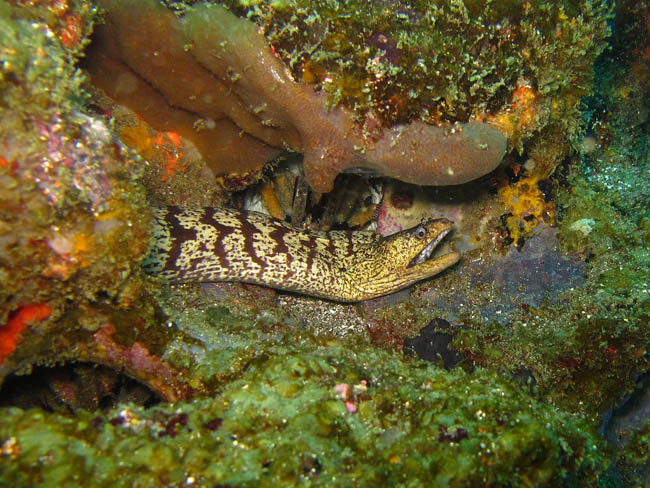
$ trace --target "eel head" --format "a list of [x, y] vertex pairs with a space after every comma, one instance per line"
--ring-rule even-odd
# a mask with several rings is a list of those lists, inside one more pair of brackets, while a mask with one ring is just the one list
[[450, 233], [452, 225], [449, 220], [443, 218], [425, 220], [416, 226], [385, 237], [370, 245], [353, 263], [354, 288], [368, 299], [394, 292], [437, 274], [456, 263], [460, 257], [460, 252], [451, 252], [438, 256], [434, 256], [434, 251], [441, 241]]

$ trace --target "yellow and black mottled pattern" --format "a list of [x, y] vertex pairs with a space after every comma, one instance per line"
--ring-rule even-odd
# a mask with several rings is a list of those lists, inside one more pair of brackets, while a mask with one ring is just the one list
[[454, 252], [429, 260], [432, 250], [450, 230], [451, 224], [445, 219], [430, 220], [410, 229], [383, 238], [371, 232], [308, 232], [260, 213], [218, 208], [184, 209], [174, 207], [155, 209], [154, 247], [143, 265], [147, 272], [161, 275], [173, 282], [241, 281], [346, 302], [363, 300], [391, 293], [437, 273], [458, 261], [459, 255]]

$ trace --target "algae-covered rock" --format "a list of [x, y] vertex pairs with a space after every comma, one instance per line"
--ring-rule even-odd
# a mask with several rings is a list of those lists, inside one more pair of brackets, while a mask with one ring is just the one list
[[[429, 121], [413, 120], [393, 127], [378, 120], [376, 114], [368, 113], [360, 120], [348, 107], [328, 105], [327, 98], [310, 84], [294, 79], [254, 23], [236, 15], [220, 5], [199, 2], [178, 18], [155, 0], [142, 1], [135, 11], [131, 2], [100, 2], [106, 13], [106, 23], [98, 28], [86, 65], [95, 84], [112, 97], [140, 113], [157, 129], [174, 130], [193, 140], [216, 175], [227, 176], [257, 174], [270, 157], [269, 145], [304, 153], [305, 178], [317, 192], [332, 191], [336, 176], [347, 169], [361, 167], [413, 183], [436, 185], [460, 184], [477, 178], [493, 170], [503, 158], [507, 145], [506, 137], [500, 130], [477, 120], [438, 127]], [[202, 121], [212, 121], [208, 130]], [[132, 22], [133, 15], [137, 15], [139, 22]]]
[[16, 369], [27, 369], [36, 362], [47, 362], [78, 354], [70, 339], [79, 330], [87, 334], [108, 316], [132, 307], [141, 321], [152, 312], [143, 294], [143, 283], [139, 278], [139, 262], [149, 246], [148, 209], [140, 182], [141, 166], [129, 156], [105, 120], [88, 109], [86, 96], [82, 89], [83, 78], [76, 64], [96, 13], [88, 2], [60, 3], [56, 9], [48, 2], [12, 3], [0, 2], [0, 174], [0, 379]]
[[[601, 146], [574, 164], [558, 202], [559, 233], [566, 248], [590, 257], [570, 270], [563, 260], [523, 260], [516, 249], [507, 255], [520, 274], [500, 269], [504, 280], [517, 278], [545, 261], [554, 281], [546, 296], [532, 297], [524, 279], [512, 284], [508, 298], [492, 283], [446, 277], [439, 288], [452, 305], [413, 300], [374, 316], [366, 303], [356, 311], [381, 334], [410, 327], [421, 318], [451, 310], [466, 326], [450, 328], [451, 348], [462, 352], [464, 370], [447, 371], [390, 354], [359, 338], [313, 338], [301, 327], [318, 315], [341, 328], [345, 320], [326, 304], [305, 302], [307, 311], [297, 321], [272, 294], [257, 303], [254, 292], [226, 302], [229, 309], [252, 307], [256, 320], [242, 319], [223, 307], [210, 308], [198, 287], [160, 293], [160, 314], [142, 291], [138, 268], [148, 241], [147, 205], [138, 178], [144, 161], [128, 158], [107, 123], [83, 102], [76, 57], [91, 22], [87, 2], [31, 1], [22, 8], [0, 4], [1, 48], [0, 240], [1, 276], [0, 375], [27, 371], [34, 362], [90, 361], [111, 366], [150, 386], [169, 403], [149, 408], [125, 404], [107, 412], [88, 412], [69, 402], [70, 414], [3, 408], [0, 424], [0, 482], [12, 486], [280, 485], [361, 486], [477, 485], [594, 486], [607, 468], [606, 455], [594, 427], [603, 411], [632, 387], [635, 374], [648, 368], [648, 259], [647, 85], [647, 68], [640, 53], [636, 84], [622, 71], [597, 96], [608, 99], [595, 125]], [[601, 47], [609, 11], [605, 2], [451, 2], [421, 5], [439, 13], [445, 37], [456, 19], [481, 39], [457, 65], [458, 86], [468, 88], [464, 75], [478, 74], [475, 97], [449, 88], [428, 121], [439, 122], [473, 117], [472, 106], [496, 111], [491, 121], [507, 127], [513, 143], [548, 124], [535, 139], [534, 158], [543, 158], [548, 136], [574, 132], [578, 98], [588, 91], [590, 64]], [[355, 60], [368, 55], [366, 67], [383, 69], [408, 57], [387, 27], [406, 20], [417, 24], [419, 5], [368, 21], [359, 39], [341, 30], [348, 21], [331, 24], [300, 10], [291, 21], [289, 2], [231, 4], [231, 11], [260, 23], [276, 55], [283, 59], [297, 82], [316, 86], [338, 106], [363, 113], [370, 103], [384, 124], [429, 116], [421, 113], [394, 111], [381, 90], [403, 74], [393, 67], [366, 95], [350, 73], [324, 55], [344, 46]], [[471, 60], [486, 61], [511, 52], [515, 70], [524, 70], [504, 85], [481, 73]], [[321, 34], [330, 40], [317, 47], [311, 60], [292, 61], [287, 45], [298, 46], [291, 24], [305, 21], [305, 38]], [[619, 466], [642, 463], [648, 445], [647, 426], [619, 456]], [[534, 399], [505, 378], [517, 372], [530, 376]], [[504, 322], [489, 324], [486, 312], [500, 313], [506, 301], [516, 307]], [[530, 190], [508, 195], [514, 205], [524, 195], [547, 198], [530, 177]], [[464, 269], [503, 264], [467, 256]], [[536, 49], [512, 52], [524, 31]], [[343, 16], [355, 4], [364, 19], [366, 4], [336, 2]], [[157, 4], [176, 23], [179, 2], [167, 2], [171, 8]], [[579, 276], [568, 290], [556, 269]], [[317, 7], [332, 8], [333, 2], [311, 2]], [[152, 2], [127, 2], [133, 9]], [[559, 141], [553, 159], [564, 155]], [[510, 19], [497, 29], [496, 17]], [[649, 44], [636, 40], [641, 53]], [[462, 57], [450, 48], [443, 55]], [[81, 38], [70, 37], [77, 25]]]
[[102, 416], [82, 411], [73, 416], [48, 414], [41, 411], [7, 410], [0, 428], [0, 443], [5, 457], [0, 475], [4, 482], [14, 485], [63, 486], [80, 482], [87, 486], [219, 485], [240, 486], [270, 486], [306, 484], [313, 486], [419, 486], [431, 483], [447, 486], [505, 485], [559, 486], [568, 479], [581, 479], [581, 486], [595, 485], [595, 476], [606, 467], [601, 445], [584, 421], [537, 403], [515, 386], [481, 370], [469, 375], [461, 371], [450, 373], [426, 363], [410, 364], [390, 353], [375, 351], [352, 352], [348, 346], [332, 343], [325, 347], [308, 346], [261, 357], [250, 364], [242, 378], [226, 385], [218, 395], [181, 404], [144, 408], [124, 404]]
[[482, 111], [500, 110], [510, 104], [510, 96], [522, 79], [527, 79], [534, 91], [541, 94], [572, 93], [573, 100], [577, 90], [585, 89], [570, 86], [577, 80], [585, 81], [590, 78], [591, 65], [602, 48], [607, 29], [605, 22], [609, 14], [608, 1], [519, 2], [515, 1], [490, 2], [484, 0], [415, 2], [314, 1], [247, 1], [231, 0], [224, 2], [235, 11], [261, 24], [279, 57], [290, 67], [295, 78], [309, 82], [328, 93], [332, 104], [342, 103], [360, 112], [375, 111], [387, 120], [404, 121], [416, 118], [462, 120]]
[[[26, 18], [39, 9], [12, 7], [3, 2], [0, 7], [0, 125], [0, 272], [3, 277], [0, 289], [0, 323], [5, 320], [9, 311], [24, 304], [40, 302], [69, 293], [96, 299], [101, 292], [115, 297], [119, 287], [134, 270], [133, 264], [147, 248], [146, 219], [142, 218], [144, 195], [137, 181], [140, 172], [137, 165], [132, 165], [105, 121], [83, 111], [82, 78], [76, 66], [77, 50], [66, 47], [64, 40], [58, 37], [56, 25]], [[74, 11], [82, 33], [88, 31], [92, 18], [92, 10], [83, 4]]]
[[140, 3], [99, 1], [105, 12], [105, 24], [98, 27], [85, 65], [95, 84], [120, 103], [128, 105], [158, 130], [173, 130], [192, 140], [215, 173], [231, 182], [259, 178], [263, 166], [282, 148], [304, 153], [306, 175], [312, 187], [319, 192], [331, 192], [335, 176], [343, 170], [361, 167], [408, 182], [430, 185], [459, 185], [491, 171], [500, 163], [507, 146], [536, 154], [536, 175], [546, 178], [569, 151], [569, 139], [580, 125], [578, 101], [590, 92], [593, 62], [604, 46], [610, 9], [607, 0], [584, 0], [580, 2], [431, 2], [393, 3], [308, 1], [268, 2], [174, 2], [167, 5], [145, 0]]

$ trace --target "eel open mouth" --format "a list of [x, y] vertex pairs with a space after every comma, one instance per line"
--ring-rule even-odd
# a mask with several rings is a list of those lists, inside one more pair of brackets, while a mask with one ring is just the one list
[[431, 242], [424, 247], [411, 261], [407, 267], [408, 268], [421, 264], [428, 260], [432, 259], [434, 250], [438, 245], [451, 231], [451, 222], [448, 227], [440, 231]]

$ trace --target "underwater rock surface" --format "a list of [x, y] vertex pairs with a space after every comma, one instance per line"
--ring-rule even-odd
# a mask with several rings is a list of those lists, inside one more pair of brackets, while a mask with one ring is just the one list
[[[245, 174], [258, 162], [261, 168], [273, 155], [270, 145], [304, 153], [305, 177], [317, 192], [331, 192], [337, 174], [349, 168], [360, 167], [374, 170], [379, 174], [421, 184], [444, 185], [464, 183], [490, 172], [499, 164], [506, 151], [506, 137], [497, 129], [477, 121], [440, 127], [418, 122], [384, 127], [370, 115], [360, 125], [345, 107], [327, 107], [326, 99], [308, 84], [294, 81], [284, 65], [275, 57], [254, 23], [237, 17], [220, 5], [200, 4], [188, 10], [180, 21], [157, 2], [141, 2], [140, 22], [132, 22], [132, 3], [99, 2], [107, 10], [108, 24], [99, 28], [98, 52], [91, 52], [88, 66], [94, 81], [110, 95], [155, 120], [163, 115], [152, 110], [152, 101], [143, 97], [147, 81], [168, 101], [173, 119], [194, 113], [202, 119], [212, 121], [213, 127], [196, 132], [185, 122], [181, 134], [199, 142], [216, 175]], [[231, 154], [247, 144], [253, 145], [239, 156], [246, 165], [238, 166]], [[171, 35], [152, 43], [160, 34], [161, 24], [166, 25]], [[173, 126], [168, 119], [152, 125], [160, 129]], [[167, 68], [171, 66], [173, 70], [171, 78]]]
[[471, 263], [458, 272], [467, 276], [470, 284], [468, 294], [464, 296], [460, 290], [452, 298], [438, 291], [438, 296], [431, 296], [432, 303], [446, 311], [448, 317], [458, 320], [456, 304], [463, 301], [471, 301], [471, 291], [489, 286], [494, 288], [502, 298], [498, 301], [484, 304], [481, 308], [481, 313], [485, 320], [504, 324], [512, 320], [516, 310], [520, 310], [522, 306], [538, 308], [543, 301], [546, 306], [557, 305], [563, 292], [576, 288], [583, 284], [586, 266], [578, 255], [568, 255], [561, 251], [556, 229], [540, 226], [535, 234], [526, 241], [521, 250], [511, 246], [505, 256], [496, 258], [494, 262], [487, 264], [482, 261]]
[[[519, 484], [527, 480], [539, 485], [560, 483], [566, 472], [585, 481], [592, 478], [603, 462], [599, 452], [602, 448], [583, 420], [557, 413], [549, 406], [532, 403], [526, 393], [486, 372], [452, 373], [421, 363], [410, 365], [383, 351], [354, 352], [344, 343], [315, 348], [304, 342], [302, 352], [284, 350], [253, 362], [241, 379], [231, 382], [215, 397], [148, 409], [125, 405], [101, 415], [80, 411], [73, 416], [7, 409], [0, 431], [4, 456], [3, 480], [18, 487], [42, 480], [52, 484], [66, 484], [83, 477], [87, 486], [181, 484], [255, 486], [308, 483], [314, 486], [372, 486], [402, 482], [474, 485], [489, 480], [497, 484]], [[39, 462], [45, 455], [49, 461], [42, 467]]]
[[331, 192], [336, 174], [350, 168], [364, 168], [408, 182], [427, 185], [450, 185], [464, 183], [492, 171], [504, 157], [508, 137], [510, 146], [522, 151], [524, 142], [530, 140], [539, 175], [548, 176], [568, 151], [568, 137], [575, 133], [578, 102], [590, 83], [592, 62], [603, 47], [609, 8], [603, 1], [513, 5], [511, 9], [482, 2], [457, 8], [443, 1], [420, 5], [397, 5], [393, 16], [388, 4], [377, 7], [378, 12], [353, 2], [333, 8], [326, 2], [255, 3], [226, 2], [227, 9], [212, 2], [199, 2], [168, 9], [154, 0], [142, 0], [135, 9], [131, 2], [98, 2], [106, 11], [106, 24], [98, 26], [85, 64], [95, 84], [109, 95], [139, 113], [157, 130], [173, 130], [193, 141], [212, 170], [230, 184], [259, 177], [262, 167], [282, 148], [303, 153], [306, 179], [317, 192]]
[[[635, 388], [650, 368], [650, 214], [650, 133], [650, 8], [646, 2], [452, 2], [404, 3], [394, 16], [380, 10], [391, 2], [339, 2], [339, 15], [330, 2], [224, 2], [229, 11], [200, 2], [108, 2], [143, 32], [129, 32], [128, 21], [115, 23], [85, 0], [1, 0], [0, 19], [0, 382], [10, 383], [17, 398], [0, 389], [0, 485], [90, 485], [266, 485], [362, 486], [439, 483], [443, 485], [638, 486], [646, 482], [650, 428], [644, 401], [616, 410]], [[464, 254], [458, 267], [406, 291], [350, 306], [235, 283], [175, 286], [144, 276], [139, 266], [150, 244], [150, 205], [242, 205], [243, 195], [224, 191], [208, 165], [211, 137], [221, 132], [243, 145], [223, 143], [224, 178], [242, 161], [253, 161], [248, 174], [233, 176], [240, 188], [263, 176], [262, 190], [280, 186], [284, 200], [303, 200], [300, 225], [310, 226], [319, 219], [349, 229], [369, 222], [384, 234], [416, 224], [422, 217], [447, 217], [457, 222], [454, 246]], [[343, 114], [370, 154], [401, 127], [499, 127], [511, 148], [502, 166], [487, 177], [455, 187], [434, 189], [357, 175], [337, 177], [331, 196], [365, 215], [355, 222], [330, 215], [318, 195], [300, 196], [301, 172], [278, 174], [264, 163], [283, 147], [307, 151], [301, 135], [322, 126], [308, 123], [316, 109], [303, 99], [282, 101], [255, 85], [272, 71], [289, 87], [284, 97], [308, 87], [326, 118]], [[242, 50], [245, 63], [256, 45], [269, 70], [246, 77], [246, 70], [217, 75], [196, 62], [181, 64], [201, 43], [215, 10], [255, 43]], [[104, 82], [120, 80], [138, 105], [108, 99], [79, 69], [95, 65]], [[182, 85], [203, 87], [191, 94], [224, 95], [220, 116], [200, 112], [217, 98], [193, 97], [172, 83], [177, 75]], [[140, 383], [139, 393], [103, 399], [123, 374]], [[44, 375], [47, 392], [41, 397], [30, 388], [30, 374]], [[427, 363], [402, 352], [419, 343]], [[50, 367], [64, 363], [78, 376], [69, 379]], [[440, 349], [455, 363], [449, 372], [438, 363]], [[238, 50], [218, 46], [219, 56], [235, 56]], [[129, 49], [149, 41], [153, 52]], [[196, 22], [196, 32], [185, 33], [188, 21]], [[296, 116], [296, 102], [310, 109]], [[314, 139], [314, 154], [327, 142]], [[350, 143], [336, 139], [329, 148]], [[602, 424], [613, 408], [613, 422]]]

